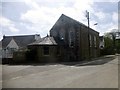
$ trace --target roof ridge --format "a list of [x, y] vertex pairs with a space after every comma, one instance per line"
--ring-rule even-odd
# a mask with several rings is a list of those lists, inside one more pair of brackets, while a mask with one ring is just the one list
[[[62, 14], [61, 17], [64, 16], [70, 19], [71, 19], [77, 23], [80, 24], [84, 25], [86, 27], [88, 27], [88, 26], [84, 24], [79, 21], [77, 21], [77, 20], [70, 17], [64, 14]], [[98, 33], [99, 33], [99, 32], [90, 27], [89, 28], [93, 31], [94, 31]]]
[[[51, 40], [52, 36], [51, 38], [49, 38], [53, 44], [55, 43]], [[53, 38], [53, 39], [54, 39], [55, 38]]]
[[63, 16], [64, 16], [73, 20], [80, 24], [85, 25], [83, 26], [87, 26], [79, 21], [77, 21], [77, 20], [70, 17], [64, 14], [60, 15]]
[[[31, 45], [57, 45], [56, 40], [55, 42], [54, 38], [49, 36], [50, 37], [43, 37], [41, 41], [34, 43], [28, 44]], [[52, 41], [52, 39], [53, 39], [53, 40]]]
[[19, 35], [7, 36], [4, 37], [18, 37], [29, 36], [36, 36], [34, 34], [32, 35]]

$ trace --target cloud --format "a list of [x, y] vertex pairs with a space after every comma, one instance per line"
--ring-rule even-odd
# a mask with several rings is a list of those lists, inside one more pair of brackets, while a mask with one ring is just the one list
[[19, 29], [18, 29], [14, 27], [10, 26], [9, 29], [11, 32], [19, 32]]
[[100, 11], [100, 12], [95, 13], [95, 14], [98, 18], [100, 20], [104, 20], [105, 19], [107, 15], [103, 12]]
[[[98, 9], [100, 10], [100, 8], [98, 8], [94, 9], [94, 4], [95, 0], [88, 0], [83, 2], [83, 0], [72, 0], [68, 1], [60, 0], [62, 1], [51, 0], [53, 1], [46, 0], [42, 1], [42, 3], [48, 4], [44, 6], [44, 4], [42, 6], [40, 1], [39, 3], [29, 0], [31, 1], [25, 2], [31, 9], [21, 15], [21, 20], [31, 23], [31, 26], [25, 26], [30, 28], [28, 29], [34, 31], [38, 32], [44, 36], [45, 35], [46, 35], [57, 20], [62, 13], [70, 17], [87, 25], [87, 20], [85, 16], [86, 13], [85, 12], [87, 9], [90, 13], [90, 27], [100, 32], [101, 35], [107, 31], [109, 31], [115, 28], [118, 28], [116, 27], [117, 25], [116, 21], [117, 19], [117, 14], [115, 11], [111, 16], [111, 13], [101, 11], [97, 12], [97, 14], [95, 10]], [[72, 2], [72, 3], [69, 7], [69, 5], [66, 4]], [[98, 25], [96, 26], [93, 24], [98, 23]], [[98, 18], [93, 18], [95, 15]], [[56, 6], [52, 6], [51, 8], [51, 5], [58, 5]], [[116, 23], [114, 24], [113, 25], [113, 20]], [[67, 5], [67, 7], [65, 6]], [[92, 16], [93, 14], [94, 16]]]
[[13, 33], [19, 32], [20, 30], [16, 28], [15, 29], [15, 25], [14, 22], [9, 19], [2, 16], [0, 16], [0, 25], [2, 28], [3, 31], [5, 27], [6, 29], [7, 27], [7, 30]]
[[[50, 10], [51, 12], [50, 8], [44, 7], [46, 8], [42, 7], [41, 9], [37, 10], [30, 10], [26, 12], [26, 13], [21, 15], [21, 19], [23, 22], [27, 22], [24, 24], [26, 24], [26, 28], [29, 30], [36, 32], [38, 32], [42, 35], [40, 36], [45, 36], [49, 31], [54, 23], [55, 23], [58, 18], [56, 15], [51, 13]], [[51, 11], [57, 12], [57, 10], [55, 9]], [[31, 24], [28, 24], [29, 23]]]
[[[30, 9], [26, 12], [20, 15], [22, 16], [20, 18], [24, 23], [25, 21], [27, 26], [26, 26], [29, 30], [33, 30], [37, 32], [40, 32], [40, 34], [46, 35], [57, 20], [60, 16], [61, 14], [65, 14], [79, 21], [86, 22], [87, 22], [87, 20], [85, 16], [85, 10], [88, 9], [90, 10], [88, 11], [93, 11], [92, 7], [90, 6], [94, 3], [90, 1], [92, 0], [89, 0], [84, 2], [81, 0], [72, 0], [66, 1], [68, 0], [64, 1], [65, 0], [58, 1], [54, 0], [50, 1], [48, 0], [42, 1], [43, 4], [43, 2], [48, 4], [47, 6], [39, 5], [41, 2], [37, 2], [39, 3], [32, 1], [31, 3], [31, 0], [27, 0], [27, 2], [25, 2], [26, 5], [30, 7]], [[66, 4], [71, 2], [73, 3], [69, 6], [69, 5]], [[27, 23], [31, 23], [31, 27], [30, 25], [27, 25]], [[56, 5], [57, 3], [57, 6], [50, 6], [52, 5]], [[67, 7], [65, 6], [67, 5]]]
[[114, 22], [118, 22], [118, 13], [117, 12], [113, 12], [112, 18]]
[[0, 16], [0, 25], [4, 27], [13, 26], [14, 26], [10, 20], [4, 17]]
[[39, 5], [35, 2], [31, 0], [26, 0], [24, 1], [26, 5], [30, 6], [30, 7], [35, 9], [39, 9]]
[[[1, 2], [22, 2], [29, 1], [27, 2], [32, 1], [39, 1], [44, 2], [41, 0], [4, 0]], [[65, 1], [63, 2], [74, 1], [72, 0], [43, 0], [46, 2], [52, 2], [50, 1], [54, 2], [58, 1], [56, 2], [61, 2]], [[119, 2], [119, 0], [93, 0], [96, 2]], [[78, 1], [82, 1], [84, 0], [80, 0]], [[87, 1], [88, 0], [86, 0], [86, 1]], [[91, 0], [89, 0], [89, 1], [90, 1]]]
[[76, 9], [80, 11], [84, 11], [87, 10], [91, 12], [92, 12], [93, 8], [90, 6], [95, 2], [92, 0], [84, 0], [84, 3], [83, 0], [75, 0], [74, 6], [75, 8]]
[[[94, 30], [98, 30], [100, 33], [100, 35], [103, 35], [105, 33], [110, 32], [114, 29], [118, 29], [118, 16], [117, 12], [108, 12], [110, 13], [106, 12], [108, 13], [101, 11], [98, 12], [93, 14], [97, 17], [96, 18], [95, 20], [99, 21], [98, 22], [98, 25], [96, 26], [91, 26], [96, 29]], [[97, 19], [98, 19], [99, 20], [97, 20]]]
[[1, 40], [3, 35], [1, 31], [0, 34], [0, 40]]
[[108, 23], [104, 25], [98, 25], [98, 29], [101, 33], [99, 34], [102, 35], [105, 33], [113, 31], [113, 29], [118, 29], [117, 26], [118, 28], [117, 24], [116, 24], [112, 22], [110, 23]]
[[[60, 0], [43, 0], [45, 1], [39, 0], [18, 0], [19, 2], [23, 2], [24, 4], [22, 5], [26, 5], [27, 8], [28, 9], [23, 12], [20, 11], [19, 14], [20, 14], [20, 18], [17, 19], [13, 16], [9, 16], [16, 19], [14, 22], [6, 18], [3, 21], [6, 23], [2, 23], [2, 27], [7, 27], [9, 31], [18, 33], [17, 32], [26, 34], [27, 31], [27, 34], [36, 33], [36, 32], [41, 34], [42, 37], [46, 35], [49, 31], [51, 28], [55, 23], [62, 13], [70, 17], [87, 25], [87, 20], [85, 16], [86, 13], [85, 12], [87, 9], [90, 13], [90, 27], [98, 31], [103, 34], [104, 32], [108, 31], [113, 28], [115, 27], [116, 29], [116, 22], [117, 18], [116, 16], [116, 12], [112, 13], [112, 14], [108, 12], [105, 12], [105, 10], [101, 10], [106, 8], [99, 7], [99, 4], [97, 8], [93, 5], [95, 4], [96, 0]], [[94, 25], [97, 21], [98, 25]], [[15, 21], [17, 20], [18, 22], [16, 23]], [[14, 10], [13, 13], [16, 13]], [[110, 1], [105, 0], [108, 2]], [[98, 2], [100, 2], [101, 1], [96, 1]], [[20, 7], [15, 6], [18, 8]], [[105, 2], [104, 0], [103, 2]], [[96, 3], [98, 4], [100, 3]], [[97, 13], [96, 11], [97, 9]]]
[[96, 2], [119, 2], [119, 0], [93, 0]]

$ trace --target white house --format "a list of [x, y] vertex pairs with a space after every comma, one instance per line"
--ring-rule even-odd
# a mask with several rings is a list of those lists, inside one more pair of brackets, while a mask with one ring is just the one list
[[1, 42], [2, 42], [2, 58], [12, 58], [13, 56], [13, 52], [16, 51], [21, 50], [25, 50], [28, 44], [29, 44], [39, 39], [40, 38], [41, 38], [39, 34], [34, 34], [36, 35], [29, 35], [15, 36], [3, 36], [3, 38]]
[[99, 39], [100, 42], [99, 47], [101, 49], [103, 49], [105, 45], [104, 37], [102, 36], [99, 37], [100, 41]]
[[120, 32], [116, 32], [116, 38], [114, 39], [119, 40], [120, 40]]

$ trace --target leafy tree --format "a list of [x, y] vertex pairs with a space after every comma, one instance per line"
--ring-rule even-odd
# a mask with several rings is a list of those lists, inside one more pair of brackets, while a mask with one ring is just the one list
[[113, 41], [112, 37], [108, 32], [107, 35], [106, 33], [104, 37], [105, 43], [105, 48], [112, 48], [113, 46]]
[[116, 40], [116, 44], [115, 42], [116, 48], [116, 52], [120, 54], [120, 40]]
[[113, 36], [114, 35], [109, 34], [111, 33], [106, 33], [104, 36], [105, 45], [104, 49], [101, 50], [101, 55], [108, 55], [115, 54], [115, 41], [113, 40], [115, 40]]

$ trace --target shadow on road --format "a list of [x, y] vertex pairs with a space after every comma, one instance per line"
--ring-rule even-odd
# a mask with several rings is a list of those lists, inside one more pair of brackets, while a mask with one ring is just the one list
[[96, 65], [102, 65], [107, 63], [115, 59], [115, 57], [107, 57], [102, 59], [96, 60], [95, 61], [93, 60], [94, 61], [84, 63], [79, 65], [79, 64], [75, 66], [83, 66]]
[[39, 66], [52, 65], [58, 65], [58, 64], [62, 65], [75, 66], [84, 66], [97, 65], [101, 65], [109, 62], [115, 59], [115, 56], [110, 56], [108, 57], [103, 57], [95, 59], [89, 60], [80, 61], [72, 62], [60, 62], [50, 63], [46, 63], [34, 62], [30, 62], [18, 63], [4, 64], [7, 65], [13, 65], [11, 66], [16, 65], [20, 65], [24, 66], [28, 65], [33, 66]]

